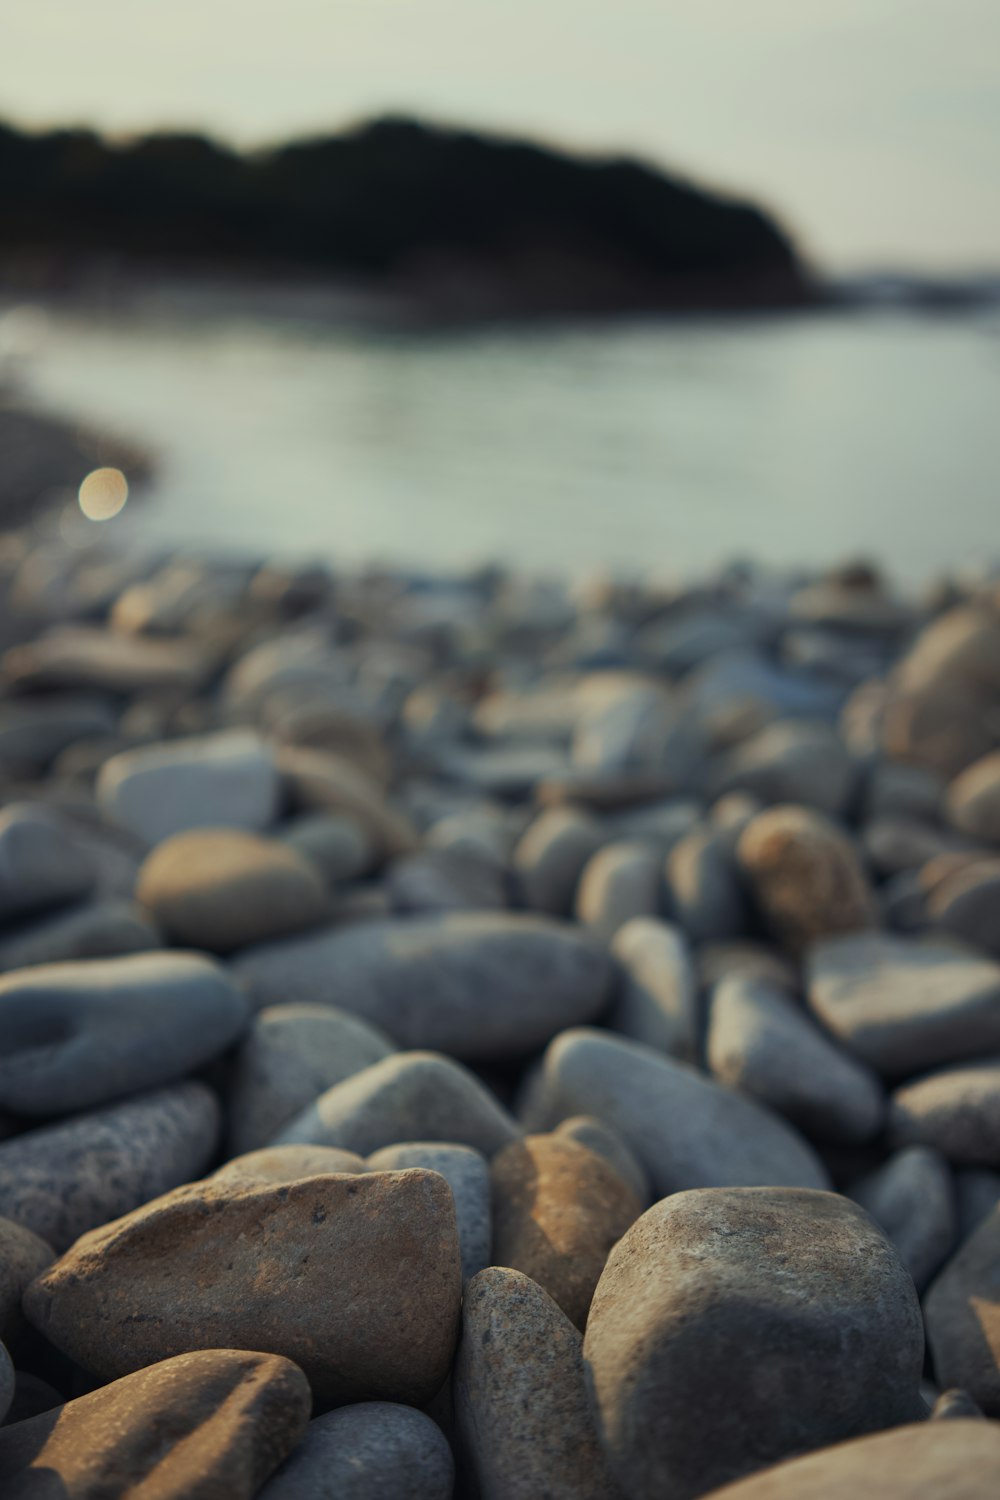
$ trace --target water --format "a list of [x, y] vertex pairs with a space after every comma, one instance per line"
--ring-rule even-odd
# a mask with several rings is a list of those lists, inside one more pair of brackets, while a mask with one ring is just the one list
[[770, 562], [818, 564], [856, 553], [878, 555], [901, 581], [921, 579], [942, 566], [1000, 556], [1000, 338], [989, 316], [944, 319], [896, 311], [762, 320], [720, 320], [404, 337], [286, 319], [210, 316], [86, 317], [51, 313], [29, 366], [29, 387], [46, 406], [111, 426], [151, 446], [161, 465], [155, 489], [117, 521], [158, 540], [345, 561], [377, 559], [445, 569], [494, 559], [544, 572], [690, 573], [742, 555]]

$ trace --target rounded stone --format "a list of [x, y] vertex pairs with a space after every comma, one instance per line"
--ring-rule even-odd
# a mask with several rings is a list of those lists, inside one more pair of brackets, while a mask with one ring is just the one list
[[788, 719], [766, 725], [737, 746], [725, 758], [709, 786], [713, 798], [735, 790], [753, 795], [766, 804], [786, 803], [812, 808], [829, 817], [841, 816], [849, 802], [856, 782], [856, 770], [838, 735], [830, 726], [817, 722], [798, 722]]
[[7, 1218], [0, 1218], [0, 1338], [16, 1355], [26, 1327], [21, 1310], [22, 1295], [27, 1287], [55, 1258], [51, 1246], [29, 1229]]
[[991, 843], [1000, 843], [1000, 751], [995, 751], [972, 763], [949, 784], [945, 799], [946, 812], [954, 827], [973, 837]]
[[416, 832], [407, 818], [387, 802], [380, 783], [346, 755], [283, 744], [277, 751], [277, 763], [287, 797], [294, 812], [330, 812], [351, 817], [360, 824], [380, 857], [395, 858], [411, 852], [418, 846]]
[[356, 819], [344, 814], [318, 812], [301, 815], [280, 826], [274, 833], [285, 843], [316, 866], [329, 885], [339, 885], [359, 878], [369, 872], [375, 863], [376, 850], [373, 841], [363, 825]]
[[392, 909], [399, 913], [418, 913], [501, 910], [508, 905], [504, 872], [494, 861], [456, 850], [424, 849], [394, 862], [385, 873], [385, 887]]
[[26, 803], [9, 805], [0, 815], [0, 920], [8, 921], [70, 903], [90, 894], [96, 882], [97, 871], [81, 842], [75, 839], [58, 816], [47, 808]]
[[9, 1353], [4, 1343], [0, 1340], [0, 1424], [2, 1424], [13, 1401], [15, 1393], [16, 1379], [14, 1367]]
[[489, 1165], [482, 1153], [467, 1146], [441, 1142], [403, 1142], [384, 1147], [370, 1155], [365, 1165], [372, 1171], [400, 1171], [416, 1167], [436, 1172], [445, 1179], [452, 1191], [458, 1226], [463, 1282], [468, 1280], [491, 1262], [492, 1225]]
[[856, 849], [848, 837], [821, 813], [802, 807], [782, 806], [769, 809], [751, 820], [738, 841], [737, 858], [762, 914], [779, 939], [794, 952], [826, 936], [868, 928], [877, 924], [874, 897]]
[[591, 857], [581, 875], [576, 895], [575, 907], [577, 920], [600, 940], [608, 943], [625, 923], [637, 917], [659, 915], [661, 908], [661, 859], [656, 848], [638, 841], [620, 841], [606, 844]]
[[932, 1148], [915, 1146], [893, 1154], [879, 1167], [851, 1185], [849, 1195], [864, 1208], [888, 1235], [920, 1293], [953, 1249], [957, 1235], [955, 1188], [951, 1170], [943, 1157]]
[[888, 1241], [861, 1209], [837, 1194], [767, 1187], [679, 1192], [647, 1211], [612, 1252], [594, 1297], [584, 1343], [584, 1359], [601, 1440], [615, 1476], [631, 1500], [687, 1500], [787, 1457], [911, 1419], [924, 1410], [918, 1387], [923, 1363], [923, 1328], [914, 1286]]
[[974, 1230], [940, 1272], [926, 1295], [924, 1313], [935, 1378], [941, 1387], [958, 1386], [967, 1391], [987, 1416], [1000, 1417], [1000, 1208], [996, 1209]]
[[354, 1153], [334, 1147], [314, 1145], [284, 1145], [266, 1147], [231, 1158], [211, 1175], [211, 1181], [250, 1186], [287, 1183], [313, 1176], [328, 1176], [332, 1174], [355, 1174], [369, 1170], [366, 1162]]
[[620, 928], [612, 941], [611, 952], [620, 967], [621, 974], [609, 1022], [611, 1029], [642, 1043], [686, 1061], [694, 1061], [699, 1043], [698, 985], [686, 939], [679, 927], [655, 917], [636, 917]]
[[553, 807], [540, 812], [522, 836], [514, 851], [513, 863], [525, 906], [561, 918], [570, 914], [580, 877], [586, 864], [606, 840], [607, 834], [597, 819], [574, 807]]
[[447, 1441], [437, 1424], [422, 1412], [401, 1404], [375, 1401], [347, 1405], [312, 1420], [303, 1441], [259, 1493], [258, 1500], [375, 1500], [452, 1500], [455, 1464]]
[[901, 1086], [891, 1097], [888, 1127], [889, 1141], [896, 1146], [924, 1145], [936, 1148], [951, 1162], [960, 1165], [1000, 1168], [1000, 1055], [925, 1075]]
[[99, 897], [35, 919], [28, 924], [6, 932], [0, 940], [0, 971], [5, 972], [44, 964], [70, 962], [83, 959], [121, 957], [129, 954], [156, 951], [163, 946], [162, 936], [150, 918], [131, 899]]
[[941, 932], [950, 934], [1000, 959], [1000, 859], [994, 858], [973, 862], [940, 881], [927, 895], [926, 912], [934, 927]]
[[693, 830], [678, 841], [666, 855], [665, 872], [667, 908], [693, 944], [737, 938], [746, 929], [748, 917], [742, 884], [732, 856], [730, 835], [706, 827]]
[[643, 1207], [649, 1206], [650, 1188], [648, 1175], [633, 1153], [617, 1133], [592, 1116], [579, 1115], [569, 1117], [557, 1125], [552, 1133], [577, 1142], [603, 1158], [632, 1191]]

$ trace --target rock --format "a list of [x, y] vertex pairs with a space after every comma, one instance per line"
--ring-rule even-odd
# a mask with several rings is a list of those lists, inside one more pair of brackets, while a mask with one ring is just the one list
[[604, 1158], [568, 1137], [551, 1134], [529, 1136], [506, 1147], [494, 1158], [491, 1169], [493, 1213], [493, 1253], [495, 1262], [522, 1272], [543, 1288], [577, 1327], [584, 1329], [592, 1295], [611, 1249], [642, 1211], [640, 1200]]
[[64, 1404], [64, 1397], [44, 1380], [23, 1370], [15, 1370], [15, 1385], [13, 1399], [2, 1425], [7, 1426], [24, 1421]]
[[529, 826], [515, 848], [512, 860], [525, 906], [560, 918], [570, 915], [581, 874], [588, 862], [606, 840], [608, 836], [598, 819], [576, 808], [555, 806], [542, 810]]
[[596, 1017], [606, 1002], [611, 981], [611, 964], [592, 942], [565, 923], [522, 913], [456, 913], [444, 916], [374, 921], [256, 947], [241, 954], [235, 967], [255, 1008], [294, 1001], [326, 1002], [337, 1005], [384, 1029], [400, 1046], [441, 1050], [464, 1060], [518, 1057], [537, 1049], [564, 1027]]
[[747, 923], [746, 901], [730, 847], [731, 841], [726, 832], [702, 828], [687, 834], [672, 847], [666, 858], [665, 873], [668, 911], [693, 943], [716, 941], [737, 937], [745, 930]]
[[79, 900], [90, 894], [96, 882], [97, 872], [85, 850], [55, 814], [48, 809], [27, 803], [13, 803], [0, 814], [0, 921], [9, 921]]
[[48, 1500], [64, 1496], [80, 1500], [143, 1496], [141, 1500], [249, 1500], [307, 1430], [311, 1393], [302, 1372], [287, 1360], [265, 1354], [217, 1349], [183, 1355], [127, 1376], [44, 1414], [0, 1430], [0, 1485], [6, 1500]]
[[259, 1493], [259, 1500], [389, 1500], [452, 1500], [455, 1464], [447, 1441], [437, 1424], [421, 1411], [394, 1403], [372, 1401], [342, 1407], [312, 1420], [307, 1429], [304, 1441]]
[[609, 942], [624, 924], [634, 918], [659, 915], [661, 907], [661, 863], [656, 849], [637, 841], [604, 844], [588, 861], [581, 876], [576, 897], [576, 918], [599, 940]]
[[995, 1209], [961, 1246], [939, 1274], [926, 1294], [924, 1314], [935, 1378], [941, 1387], [961, 1386], [988, 1416], [1000, 1417], [1000, 1215], [1000, 1209]]
[[474, 1075], [447, 1057], [425, 1052], [410, 1052], [390, 1056], [328, 1090], [286, 1126], [277, 1139], [280, 1144], [312, 1143], [337, 1146], [367, 1156], [384, 1146], [415, 1140], [435, 1140], [467, 1145], [489, 1157], [517, 1136], [515, 1123]]
[[752, 794], [766, 804], [792, 804], [810, 808], [832, 819], [843, 815], [854, 791], [856, 776], [854, 765], [836, 732], [827, 724], [784, 720], [764, 726], [728, 753], [709, 785], [713, 798], [735, 790]]
[[243, 1154], [267, 1143], [302, 1110], [326, 1090], [390, 1055], [396, 1049], [384, 1034], [355, 1017], [332, 1006], [293, 1004], [272, 1006], [256, 1015], [235, 1056], [229, 1101], [230, 1141], [232, 1151]]
[[88, 1229], [108, 1222], [199, 1173], [209, 1161], [217, 1144], [221, 1116], [215, 1096], [200, 1083], [188, 1082], [138, 1096], [118, 1104], [0, 1142], [0, 1214], [30, 1229], [61, 1252]]
[[768, 925], [788, 948], [796, 952], [823, 938], [876, 926], [876, 910], [873, 894], [857, 853], [848, 836], [819, 813], [802, 807], [776, 806], [751, 820], [736, 845], [738, 862]]
[[376, 862], [376, 851], [374, 843], [361, 821], [345, 814], [319, 812], [302, 814], [275, 829], [275, 835], [318, 868], [329, 885], [345, 884], [367, 874]]
[[1000, 751], [994, 751], [971, 764], [954, 779], [947, 788], [945, 803], [947, 814], [954, 827], [971, 837], [991, 843], [1000, 843]]
[[200, 642], [180, 636], [167, 640], [125, 636], [103, 628], [75, 624], [53, 629], [29, 644], [8, 650], [3, 661], [3, 676], [19, 693], [54, 689], [78, 693], [96, 692], [127, 696], [139, 692], [178, 690], [190, 695], [197, 691], [212, 670], [212, 656]]
[[572, 768], [547, 776], [534, 787], [535, 801], [542, 807], [560, 806], [570, 803], [597, 813], [612, 813], [655, 802], [676, 793], [676, 787], [671, 776], [661, 772], [638, 770], [618, 773]]
[[381, 1148], [368, 1158], [367, 1165], [371, 1171], [401, 1171], [416, 1167], [436, 1172], [445, 1179], [452, 1191], [458, 1227], [463, 1283], [491, 1263], [492, 1225], [489, 1165], [482, 1153], [467, 1146], [441, 1142], [403, 1142]]
[[594, 1432], [586, 1397], [580, 1334], [541, 1287], [516, 1270], [490, 1266], [473, 1279], [465, 1289], [462, 1338], [455, 1369], [455, 1411], [460, 1444], [482, 1500], [618, 1500], [618, 1492], [610, 1478]]
[[254, 1187], [258, 1185], [291, 1183], [307, 1177], [362, 1173], [369, 1170], [365, 1161], [358, 1155], [338, 1148], [318, 1145], [281, 1145], [267, 1147], [231, 1158], [211, 1175], [210, 1181]]
[[865, 820], [870, 822], [882, 819], [900, 819], [927, 824], [937, 824], [941, 813], [946, 785], [942, 778], [923, 767], [878, 759], [868, 770], [865, 783], [864, 802]]
[[0, 768], [18, 768], [45, 769], [68, 747], [80, 741], [100, 738], [113, 734], [116, 727], [116, 716], [105, 698], [60, 694], [56, 697], [4, 702], [0, 708]]
[[530, 816], [530, 809], [521, 808], [511, 809], [497, 803], [487, 801], [436, 818], [425, 831], [424, 843], [427, 848], [466, 854], [489, 863], [506, 872], [512, 860], [515, 845]]
[[655, 917], [636, 917], [618, 929], [610, 949], [622, 972], [608, 1023], [612, 1030], [685, 1061], [694, 1061], [699, 1043], [698, 983], [685, 936], [678, 926]]
[[904, 690], [924, 694], [956, 684], [971, 692], [995, 692], [1000, 690], [1000, 621], [985, 610], [964, 604], [937, 616], [920, 634], [900, 665], [898, 672], [899, 684]]
[[507, 891], [503, 873], [494, 862], [455, 851], [426, 849], [395, 862], [387, 872], [384, 883], [394, 912], [405, 913], [499, 910], [507, 906]]
[[649, 1175], [657, 1198], [692, 1187], [759, 1185], [826, 1187], [829, 1179], [814, 1152], [792, 1127], [757, 1103], [718, 1086], [691, 1069], [644, 1046], [594, 1030], [578, 1029], [565, 1032], [550, 1044], [544, 1062], [544, 1122], [549, 1124], [586, 1110], [621, 1135]]
[[163, 945], [162, 937], [150, 918], [132, 901], [124, 898], [98, 898], [35, 919], [29, 924], [6, 932], [0, 940], [0, 972], [85, 959], [116, 957], [159, 950]]
[[945, 1159], [933, 1149], [917, 1146], [895, 1153], [881, 1166], [850, 1186], [849, 1195], [866, 1210], [890, 1238], [920, 1293], [953, 1249], [957, 1235], [955, 1190], [951, 1172]]
[[140, 869], [135, 895], [176, 943], [223, 954], [320, 924], [329, 915], [327, 889], [315, 866], [284, 844], [238, 830], [196, 830], [178, 834], [155, 846]]
[[888, 1130], [891, 1143], [896, 1146], [924, 1145], [937, 1148], [948, 1160], [960, 1165], [1000, 1167], [1000, 1060], [999, 1056], [930, 1073], [901, 1086], [891, 1097]]
[[927, 896], [926, 913], [936, 929], [965, 941], [1000, 959], [1000, 858], [987, 861], [978, 861], [942, 880]]
[[416, 833], [408, 819], [388, 803], [379, 784], [357, 764], [345, 756], [320, 750], [284, 745], [277, 751], [277, 764], [293, 811], [335, 813], [349, 816], [360, 824], [371, 842], [382, 857], [399, 857], [413, 851], [417, 845]]
[[933, 1421], [963, 1419], [967, 1418], [984, 1419], [984, 1414], [968, 1393], [958, 1388], [953, 1388], [939, 1395], [931, 1411], [929, 1420]]
[[22, 1225], [6, 1218], [0, 1218], [0, 1340], [18, 1355], [26, 1327], [21, 1310], [21, 1301], [23, 1293], [32, 1280], [55, 1259], [53, 1250], [44, 1240]]
[[887, 1076], [905, 1076], [936, 1064], [962, 1060], [1000, 1049], [1000, 965], [945, 941], [921, 940], [873, 933], [832, 939], [816, 946], [807, 957], [807, 989], [809, 1004], [824, 1026], [857, 1056]]
[[16, 1378], [13, 1364], [9, 1353], [4, 1343], [0, 1341], [0, 1424], [2, 1424], [14, 1399], [16, 1384]]
[[[252, 1185], [224, 1177], [188, 1184], [85, 1236], [28, 1289], [24, 1313], [46, 1338], [104, 1381], [172, 1356], [200, 1348], [258, 1346], [291, 1359], [302, 1368], [318, 1401], [327, 1405], [362, 1399], [385, 1399], [420, 1404], [432, 1398], [447, 1374], [458, 1332], [461, 1280], [457, 1229], [451, 1191], [436, 1172], [416, 1171], [313, 1176], [290, 1183]], [[278, 1297], [273, 1287], [292, 1284], [294, 1292]]]
[[845, 1443], [792, 1460], [714, 1492], [712, 1500], [855, 1500], [859, 1496], [878, 1496], [880, 1500], [990, 1500], [995, 1492], [997, 1467], [1000, 1462], [1000, 1435], [987, 1423], [963, 1421], [958, 1423], [910, 1425]]
[[735, 976], [749, 980], [757, 980], [796, 995], [799, 990], [798, 967], [788, 956], [761, 943], [743, 941], [702, 945], [698, 952], [698, 979], [703, 990], [709, 990], [724, 979]]
[[792, 1121], [807, 1134], [822, 1141], [858, 1144], [874, 1137], [881, 1129], [886, 1111], [886, 1099], [878, 1076], [832, 1043], [783, 988], [735, 974], [716, 985], [711, 998], [706, 1049], [708, 1065], [719, 1082], [754, 1097]]
[[985, 1169], [967, 1168], [954, 1173], [957, 1214], [957, 1242], [963, 1242], [993, 1210], [1000, 1201], [1000, 1173]]
[[255, 830], [264, 828], [274, 821], [280, 809], [280, 785], [272, 754], [254, 734], [243, 730], [232, 730], [211, 735], [155, 744], [117, 754], [103, 765], [96, 788], [100, 802], [115, 819], [151, 845], [190, 829], [231, 827]]
[[584, 1361], [600, 1437], [613, 1473], [631, 1500], [688, 1500], [789, 1456], [909, 1420], [925, 1409], [918, 1390], [923, 1358], [923, 1329], [913, 1285], [888, 1241], [861, 1209], [836, 1194], [765, 1187], [677, 1193], [645, 1212], [612, 1252], [594, 1297], [584, 1343]]
[[570, 1117], [558, 1124], [552, 1133], [558, 1137], [565, 1137], [581, 1144], [607, 1161], [621, 1179], [631, 1189], [643, 1209], [649, 1204], [650, 1188], [648, 1175], [633, 1153], [617, 1133], [592, 1116], [580, 1115]]
[[0, 977], [0, 1107], [31, 1116], [70, 1113], [182, 1078], [225, 1050], [242, 1032], [247, 1022], [247, 1004], [223, 968], [197, 954], [156, 953], [40, 966]]

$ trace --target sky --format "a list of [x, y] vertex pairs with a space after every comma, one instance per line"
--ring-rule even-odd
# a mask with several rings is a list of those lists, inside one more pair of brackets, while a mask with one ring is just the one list
[[197, 128], [246, 146], [328, 130], [388, 111], [528, 135], [576, 149], [634, 153], [717, 187], [752, 197], [774, 210], [818, 265], [840, 271], [887, 265], [939, 271], [1000, 267], [1000, 4], [993, 0], [279, 0], [5, 0], [0, 53], [0, 116], [33, 126], [87, 124], [118, 133], [165, 127]]

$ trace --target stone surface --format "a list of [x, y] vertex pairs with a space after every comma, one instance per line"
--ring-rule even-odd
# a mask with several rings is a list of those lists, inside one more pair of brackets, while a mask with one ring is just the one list
[[71, 744], [112, 734], [116, 724], [115, 714], [105, 699], [97, 695], [90, 697], [60, 694], [53, 698], [5, 702], [0, 708], [0, 765], [4, 768], [45, 768]]
[[650, 1185], [648, 1175], [626, 1143], [616, 1132], [591, 1115], [570, 1116], [558, 1124], [552, 1133], [577, 1142], [603, 1158], [631, 1190], [644, 1208], [649, 1205]]
[[488, 1267], [468, 1284], [464, 1297], [462, 1337], [455, 1368], [454, 1391], [456, 1422], [463, 1457], [474, 1478], [480, 1500], [616, 1500], [619, 1494], [609, 1475], [595, 1435], [586, 1397], [580, 1335], [550, 1297], [528, 1277], [509, 1268]]
[[32, 1280], [54, 1260], [53, 1250], [44, 1240], [22, 1225], [6, 1218], [0, 1218], [0, 1339], [16, 1354], [26, 1326], [21, 1312], [21, 1301], [23, 1293]]
[[957, 1235], [955, 1188], [951, 1172], [945, 1159], [931, 1148], [915, 1146], [891, 1155], [879, 1168], [849, 1186], [849, 1193], [875, 1220], [890, 1238], [920, 1293], [953, 1249]]
[[85, 849], [53, 811], [27, 803], [14, 803], [0, 813], [0, 921], [9, 921], [73, 902], [90, 894], [96, 882], [97, 872]]
[[34, 1231], [61, 1252], [83, 1233], [128, 1212], [173, 1187], [198, 1175], [214, 1153], [220, 1129], [220, 1111], [215, 1096], [200, 1083], [188, 1082], [137, 1096], [127, 1101], [0, 1142], [0, 1214]]
[[311, 1392], [301, 1371], [285, 1359], [265, 1354], [216, 1349], [184, 1355], [152, 1366], [28, 1420], [0, 1430], [0, 1488], [6, 1500], [140, 1500], [252, 1500], [263, 1482], [300, 1440], [308, 1425]]
[[820, 1021], [858, 1057], [888, 1076], [904, 1076], [932, 1066], [1000, 1050], [1000, 965], [946, 942], [905, 938], [875, 933], [834, 939], [817, 945], [807, 957], [808, 1002]]
[[747, 926], [746, 898], [731, 852], [731, 839], [728, 832], [705, 828], [694, 829], [673, 845], [666, 858], [665, 867], [666, 905], [674, 920], [693, 943], [720, 941], [739, 936]]
[[100, 897], [47, 914], [17, 928], [7, 930], [0, 939], [0, 973], [44, 964], [68, 962], [82, 959], [121, 957], [129, 954], [155, 951], [163, 946], [162, 936], [150, 918], [129, 898]]
[[16, 1377], [14, 1367], [9, 1353], [4, 1343], [0, 1340], [0, 1425], [4, 1421], [14, 1399], [16, 1386]]
[[588, 862], [606, 840], [608, 836], [599, 820], [574, 807], [553, 807], [544, 810], [532, 821], [515, 848], [512, 861], [525, 906], [555, 916], [564, 917], [570, 915], [580, 877]]
[[170, 1356], [201, 1348], [255, 1346], [294, 1360], [302, 1368], [318, 1401], [327, 1404], [366, 1399], [393, 1399], [418, 1405], [432, 1397], [447, 1375], [458, 1331], [461, 1279], [456, 1219], [450, 1189], [436, 1172], [416, 1171], [315, 1176], [279, 1185], [250, 1186], [222, 1177], [184, 1186], [85, 1236], [29, 1288], [24, 1300], [25, 1315], [57, 1346], [101, 1379], [113, 1379]]
[[250, 1151], [267, 1143], [306, 1106], [331, 1087], [390, 1055], [395, 1050], [388, 1038], [376, 1028], [333, 1006], [293, 1004], [269, 1007], [256, 1016], [241, 1043], [234, 1060], [228, 1104], [231, 1148], [236, 1154]]
[[338, 885], [358, 878], [368, 873], [374, 864], [376, 852], [373, 841], [362, 823], [349, 815], [321, 812], [300, 815], [275, 829], [276, 836], [315, 865], [329, 884]]
[[974, 1231], [944, 1267], [931, 1286], [925, 1298], [925, 1321], [935, 1377], [941, 1387], [961, 1386], [988, 1416], [1000, 1417], [1000, 1209], [995, 1209]]
[[102, 767], [96, 787], [100, 802], [115, 819], [151, 845], [191, 828], [232, 827], [254, 830], [265, 828], [275, 820], [280, 808], [280, 784], [271, 753], [255, 734], [241, 729], [151, 745], [112, 756]]
[[339, 1148], [319, 1145], [280, 1145], [266, 1147], [231, 1158], [211, 1175], [211, 1181], [250, 1186], [295, 1182], [306, 1177], [361, 1173], [369, 1170], [366, 1161], [356, 1154]]
[[448, 1442], [435, 1422], [415, 1408], [387, 1402], [365, 1402], [342, 1407], [312, 1420], [302, 1443], [259, 1493], [259, 1500], [377, 1500], [452, 1500], [455, 1465]]
[[655, 848], [639, 841], [617, 841], [603, 845], [588, 861], [581, 875], [575, 899], [576, 919], [600, 941], [609, 942], [623, 925], [633, 919], [659, 915], [661, 908], [661, 861]]
[[767, 804], [791, 803], [812, 808], [829, 817], [838, 817], [844, 812], [854, 789], [856, 774], [851, 759], [838, 736], [828, 725], [784, 720], [767, 725], [745, 740], [726, 756], [710, 784], [711, 795], [718, 796], [733, 790], [749, 793]]
[[949, 819], [957, 829], [975, 838], [995, 844], [1000, 842], [1000, 750], [978, 759], [958, 775], [948, 786], [945, 798], [945, 806]]
[[786, 1457], [911, 1419], [925, 1410], [918, 1390], [923, 1358], [923, 1330], [914, 1287], [887, 1239], [860, 1208], [836, 1194], [769, 1188], [680, 1192], [648, 1210], [612, 1252], [593, 1301], [584, 1344], [584, 1358], [598, 1429], [613, 1472], [631, 1500], [688, 1500]]
[[49, 1116], [84, 1109], [183, 1077], [226, 1049], [242, 1033], [248, 1017], [245, 1001], [228, 974], [210, 959], [197, 954], [155, 953], [41, 966], [0, 977], [0, 1107], [31, 1116]]
[[975, 862], [940, 881], [927, 895], [926, 907], [927, 915], [935, 929], [969, 943], [996, 958], [1000, 958], [1000, 858]]
[[385, 1146], [416, 1140], [438, 1140], [469, 1146], [489, 1157], [518, 1135], [516, 1124], [478, 1079], [450, 1058], [427, 1052], [408, 1052], [390, 1056], [328, 1090], [279, 1132], [278, 1142], [288, 1144], [308, 1143], [338, 1146], [365, 1156]]
[[693, 1061], [696, 1055], [699, 1038], [698, 986], [686, 938], [678, 926], [655, 917], [637, 917], [620, 927], [612, 942], [611, 951], [621, 973], [608, 1023], [615, 1031], [682, 1060]]
[[494, 1263], [521, 1271], [544, 1289], [577, 1327], [584, 1329], [592, 1295], [611, 1249], [643, 1210], [640, 1200], [605, 1159], [577, 1141], [554, 1134], [542, 1134], [511, 1143], [495, 1157], [491, 1166]]
[[758, 1104], [717, 1085], [685, 1066], [637, 1043], [583, 1028], [565, 1032], [551, 1044], [545, 1056], [541, 1129], [582, 1111], [592, 1114], [621, 1135], [649, 1175], [654, 1194], [659, 1197], [693, 1187], [770, 1185], [826, 1188], [828, 1175], [813, 1150], [789, 1124]]
[[578, 930], [547, 918], [519, 913], [458, 913], [446, 916], [372, 921], [260, 946], [242, 953], [234, 966], [255, 1008], [296, 1000], [335, 1004], [382, 1028], [399, 1046], [437, 1049], [467, 1061], [522, 1056], [539, 1047], [563, 1027], [596, 1017], [607, 1001], [611, 980], [611, 962]]
[[902, 1085], [891, 1097], [888, 1125], [889, 1140], [896, 1146], [924, 1145], [934, 1147], [955, 1164], [1000, 1168], [1000, 1060], [999, 1056], [934, 1072]]
[[501, 910], [508, 906], [505, 875], [494, 861], [456, 850], [425, 849], [394, 862], [385, 874], [385, 887], [392, 909], [398, 913], [418, 913]]
[[954, 1172], [957, 1211], [958, 1241], [963, 1241], [990, 1214], [1000, 1201], [1000, 1173], [981, 1168], [966, 1168]]
[[351, 817], [363, 827], [370, 841], [382, 857], [399, 857], [415, 849], [417, 842], [415, 830], [407, 818], [388, 803], [379, 783], [354, 761], [343, 755], [285, 744], [277, 751], [277, 763], [292, 810], [299, 812], [331, 812]]
[[795, 1123], [805, 1134], [822, 1141], [860, 1144], [878, 1134], [886, 1114], [886, 1097], [877, 1075], [834, 1044], [782, 987], [735, 975], [721, 981], [711, 993], [706, 1049], [707, 1062], [718, 1081], [761, 1101]]
[[436, 1172], [445, 1179], [452, 1191], [458, 1227], [463, 1283], [491, 1263], [491, 1248], [493, 1242], [489, 1164], [483, 1154], [467, 1146], [441, 1142], [403, 1142], [382, 1148], [368, 1156], [367, 1167], [374, 1171], [401, 1171], [417, 1167]]
[[969, 1394], [959, 1388], [953, 1388], [938, 1395], [931, 1410], [929, 1419], [934, 1421], [972, 1418], [983, 1419], [984, 1414]]
[[750, 820], [737, 845], [737, 858], [765, 920], [780, 940], [795, 953], [824, 937], [875, 926], [876, 912], [873, 894], [858, 854], [850, 840], [836, 825], [817, 812], [801, 807], [777, 806]]
[[238, 830], [200, 829], [174, 835], [156, 846], [140, 868], [135, 895], [177, 944], [223, 954], [320, 924], [329, 914], [328, 892], [320, 873], [308, 860], [280, 842]]
[[75, 693], [91, 691], [125, 695], [143, 691], [177, 690], [190, 694], [195, 693], [212, 668], [211, 654], [201, 643], [180, 635], [164, 641], [143, 637], [129, 637], [104, 628], [73, 623], [53, 629], [29, 644], [14, 648], [4, 656], [4, 676], [21, 691], [66, 690]]

